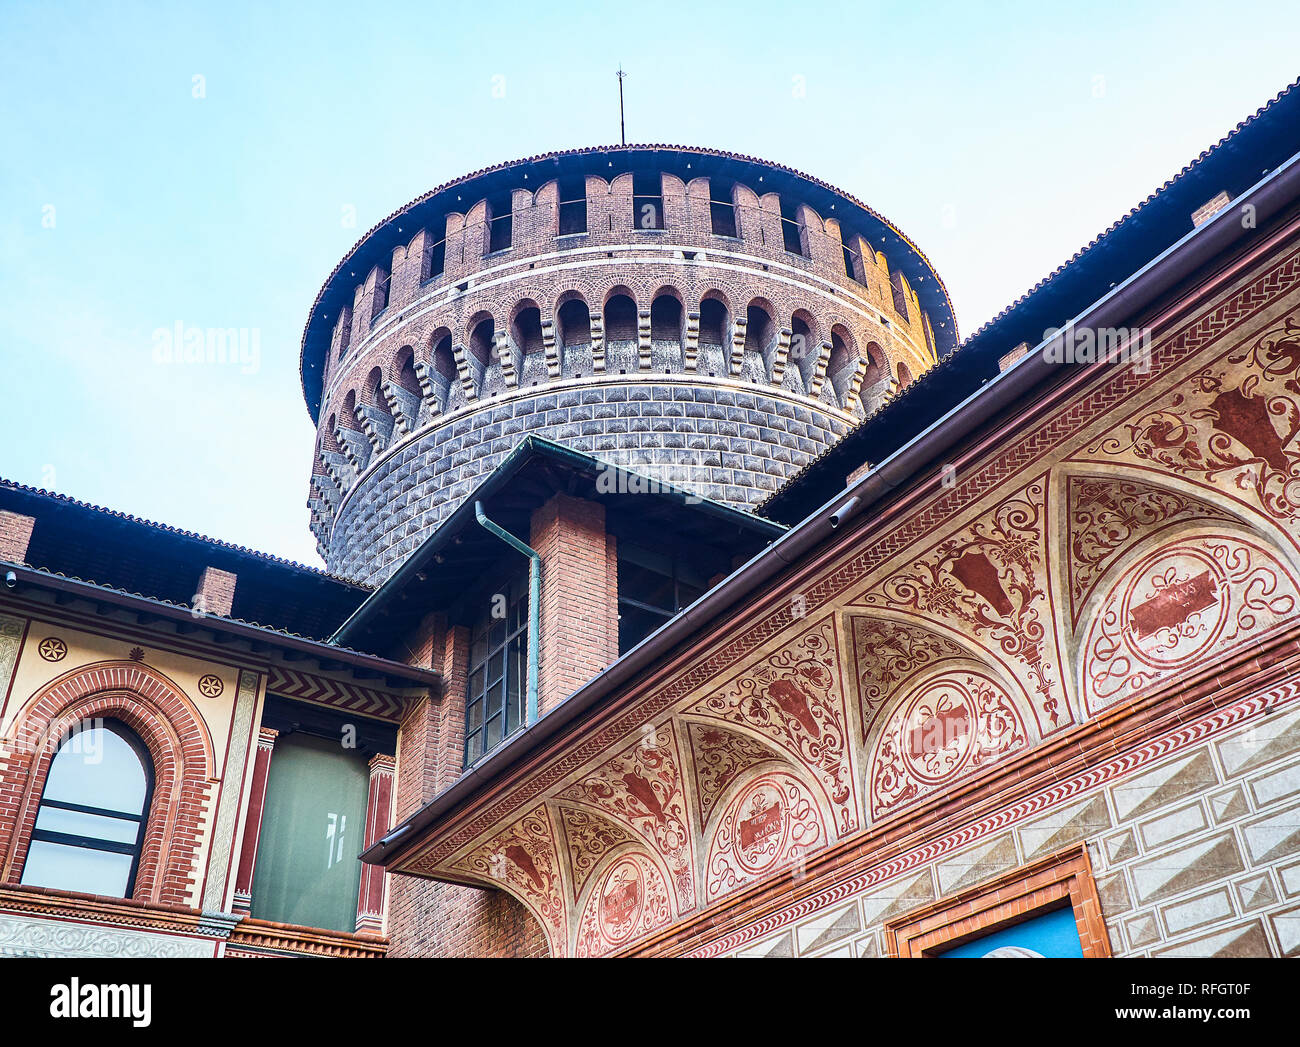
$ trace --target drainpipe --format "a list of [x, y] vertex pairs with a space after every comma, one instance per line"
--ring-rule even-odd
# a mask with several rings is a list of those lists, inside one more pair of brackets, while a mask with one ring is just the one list
[[526, 726], [535, 723], [539, 719], [538, 680], [540, 620], [541, 557], [537, 552], [500, 526], [486, 517], [481, 501], [475, 501], [475, 517], [482, 527], [502, 540], [516, 550], [529, 558], [529, 609], [526, 699]]

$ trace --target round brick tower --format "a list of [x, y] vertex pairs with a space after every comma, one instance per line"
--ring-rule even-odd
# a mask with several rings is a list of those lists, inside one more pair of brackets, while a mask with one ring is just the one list
[[718, 151], [664, 146], [627, 146], [560, 152], [487, 169], [447, 184], [408, 204], [366, 234], [335, 269], [317, 296], [304, 334], [301, 369], [304, 394], [318, 433], [309, 503], [313, 533], [331, 571], [372, 584], [383, 580], [530, 433], [740, 508], [751, 508], [957, 343], [947, 290], [922, 254], [888, 221], [847, 194], [788, 168]]

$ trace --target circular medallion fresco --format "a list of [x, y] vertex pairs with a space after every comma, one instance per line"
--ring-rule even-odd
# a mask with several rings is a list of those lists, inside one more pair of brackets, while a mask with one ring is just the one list
[[43, 659], [52, 662], [61, 661], [68, 653], [66, 642], [57, 637], [47, 637], [38, 644], [38, 652]]
[[630, 858], [624, 858], [613, 865], [600, 887], [599, 917], [603, 933], [612, 943], [619, 943], [626, 939], [638, 925], [644, 902], [644, 886], [641, 872], [636, 862]]
[[1213, 644], [1222, 631], [1228, 616], [1227, 586], [1222, 568], [1212, 556], [1195, 549], [1184, 546], [1158, 552], [1145, 560], [1132, 571], [1123, 586], [1120, 616], [1125, 646], [1141, 661], [1158, 668], [1176, 668], [1185, 665]]
[[742, 796], [737, 806], [736, 857], [742, 868], [751, 873], [765, 870], [783, 853], [789, 829], [789, 821], [780, 789], [772, 782], [761, 780], [749, 788]]
[[945, 680], [939, 685], [927, 688], [911, 704], [904, 719], [902, 748], [905, 762], [912, 774], [925, 782], [939, 782], [967, 763], [975, 742], [976, 710], [972, 695], [959, 681]]

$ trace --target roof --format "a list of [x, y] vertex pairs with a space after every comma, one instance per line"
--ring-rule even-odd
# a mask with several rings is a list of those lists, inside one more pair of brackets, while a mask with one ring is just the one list
[[[615, 469], [600, 460], [545, 439], [528, 435], [335, 633], [331, 642], [346, 642], [367, 650], [379, 650], [403, 635], [429, 610], [449, 606], [506, 557], [519, 556], [477, 524], [474, 505], [481, 502], [491, 519], [527, 543], [532, 512], [558, 491], [604, 504], [611, 533], [629, 524], [658, 533], [666, 546], [701, 545], [715, 548], [728, 567], [733, 556], [750, 556], [786, 531], [782, 525], [624, 469]], [[602, 477], [622, 477], [624, 482], [602, 483]]]
[[140, 616], [140, 620], [163, 619], [179, 623], [178, 633], [202, 629], [262, 645], [271, 644], [315, 657], [323, 670], [334, 670], [346, 665], [358, 676], [382, 677], [386, 686], [407, 687], [415, 685], [441, 688], [441, 675], [436, 671], [392, 660], [372, 653], [352, 649], [206, 611], [196, 619], [190, 607], [31, 566], [0, 560], [0, 568], [13, 572], [15, 588], [28, 585], [106, 605], [124, 608]]
[[36, 519], [25, 560], [30, 567], [180, 606], [191, 604], [201, 572], [209, 566], [238, 575], [231, 618], [292, 634], [323, 640], [365, 599], [370, 590], [312, 567], [7, 480], [0, 480], [0, 508]]
[[[313, 422], [317, 422], [322, 392], [323, 366], [334, 323], [342, 307], [353, 305], [355, 285], [376, 265], [390, 261], [393, 247], [407, 244], [418, 229], [437, 225], [445, 213], [462, 213], [477, 200], [508, 189], [538, 187], [559, 176], [588, 173], [608, 178], [635, 168], [654, 168], [688, 178], [717, 173], [756, 186], [760, 177], [766, 192], [780, 192], [796, 186], [801, 200], [826, 217], [837, 206], [833, 216], [870, 239], [890, 256], [890, 268], [903, 271], [930, 319], [941, 350], [957, 343], [957, 324], [945, 286], [925, 255], [896, 225], [855, 197], [821, 180], [789, 167], [725, 150], [666, 144], [631, 144], [554, 151], [495, 165], [449, 181], [399, 208], [364, 234], [330, 273], [314, 300], [303, 336], [299, 367], [304, 397]], [[460, 199], [468, 189], [473, 198]], [[335, 280], [347, 269], [348, 278]]]
[[792, 524], [844, 488], [848, 474], [866, 462], [878, 463], [999, 374], [998, 359], [1023, 342], [1036, 347], [1050, 328], [1060, 328], [1120, 282], [1165, 251], [1193, 228], [1192, 212], [1223, 190], [1234, 200], [1268, 172], [1280, 166], [1300, 149], [1300, 83], [1298, 79], [1230, 132], [970, 336], [890, 401], [793, 476], [758, 508], [764, 515]]

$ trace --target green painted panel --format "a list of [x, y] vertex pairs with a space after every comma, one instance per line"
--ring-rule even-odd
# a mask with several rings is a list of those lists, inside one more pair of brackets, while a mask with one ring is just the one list
[[266, 799], [253, 884], [252, 916], [263, 919], [346, 932], [354, 931], [361, 867], [358, 855], [362, 850], [369, 777], [366, 762], [354, 751], [344, 749], [335, 741], [296, 733], [280, 739], [273, 750], [268, 775]]

